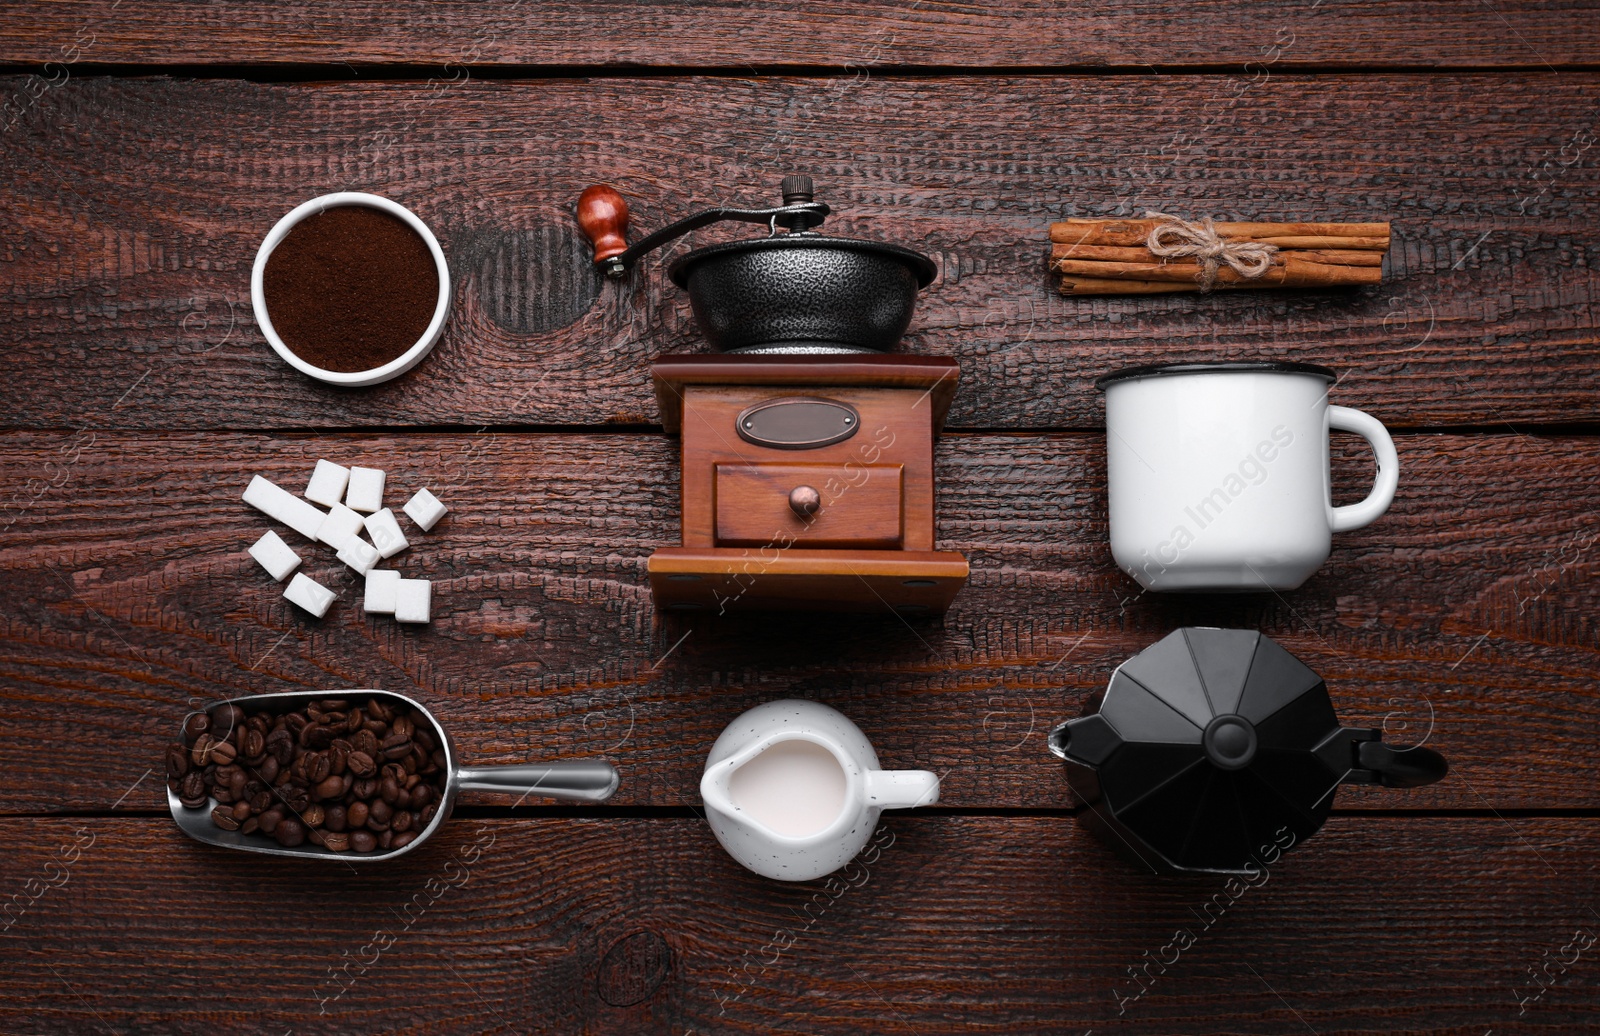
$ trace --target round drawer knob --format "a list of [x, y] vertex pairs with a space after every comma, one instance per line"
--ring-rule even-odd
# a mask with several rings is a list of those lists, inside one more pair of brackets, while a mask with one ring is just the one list
[[789, 504], [794, 513], [801, 517], [808, 517], [817, 513], [821, 507], [821, 498], [817, 490], [809, 486], [803, 485], [795, 488], [789, 493]]

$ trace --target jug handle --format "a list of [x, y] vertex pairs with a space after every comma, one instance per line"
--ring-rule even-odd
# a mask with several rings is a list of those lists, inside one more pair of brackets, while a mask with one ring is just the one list
[[935, 804], [939, 799], [940, 782], [937, 774], [922, 770], [903, 770], [889, 771], [878, 770], [866, 772], [864, 784], [864, 796], [868, 807], [884, 809], [897, 808], [910, 808]]

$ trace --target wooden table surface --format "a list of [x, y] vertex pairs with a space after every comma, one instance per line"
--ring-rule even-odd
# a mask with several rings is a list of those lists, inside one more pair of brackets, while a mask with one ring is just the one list
[[[1600, 6], [1589, 0], [942, 2], [350, 2], [65, 2], [0, 5], [0, 984], [0, 1033], [589, 1033], [1490, 1034], [1600, 1032], [1600, 949], [1574, 950], [1600, 933], [1600, 417]], [[961, 361], [962, 380], [938, 454], [938, 546], [968, 555], [972, 580], [943, 619], [657, 615], [646, 590], [645, 557], [678, 537], [676, 442], [661, 433], [646, 371], [653, 356], [705, 348], [659, 260], [622, 286], [595, 278], [570, 213], [583, 186], [606, 179], [629, 196], [642, 229], [724, 199], [766, 203], [779, 176], [813, 174], [843, 233], [907, 242], [938, 260], [905, 347]], [[1344, 789], [1327, 827], [1250, 887], [1140, 873], [1090, 837], [1045, 740], [1128, 656], [1185, 623], [1261, 628], [1326, 676], [1342, 719], [1441, 750], [1454, 767], [1444, 783], [1420, 790]], [[1216, 358], [1291, 358], [1340, 368], [1334, 403], [1365, 408], [1394, 429], [1403, 471], [1396, 504], [1296, 592], [1223, 598], [1143, 595], [1111, 565], [1098, 373], [1133, 363]], [[191, 704], [242, 693], [367, 686], [417, 695], [476, 763], [604, 756], [624, 775], [612, 802], [586, 809], [477, 800], [419, 851], [385, 867], [307, 866], [202, 847], [177, 832], [164, 807], [161, 754]], [[298, 376], [268, 350], [249, 308], [249, 268], [261, 236], [300, 200], [340, 188], [380, 192], [416, 210], [440, 236], [457, 281], [449, 331], [422, 367], [379, 388], [339, 392]], [[940, 806], [884, 816], [870, 864], [839, 880], [783, 885], [748, 874], [719, 849], [699, 812], [698, 777], [712, 740], [743, 709], [787, 695], [827, 702], [859, 721], [887, 765], [942, 774]], [[1384, 286], [1356, 291], [1063, 299], [1043, 269], [1050, 220], [1148, 209], [1227, 218], [1393, 221]], [[343, 595], [325, 620], [294, 610], [243, 551], [268, 524], [238, 500], [253, 473], [298, 488], [316, 457], [383, 467], [396, 487], [431, 486], [453, 513], [401, 560], [436, 585], [434, 623], [420, 629], [362, 615], [350, 573], [315, 551], [308, 569]], [[1355, 500], [1371, 474], [1363, 446], [1337, 438], [1336, 499]], [[1145, 967], [1183, 929], [1194, 943], [1163, 970]]]

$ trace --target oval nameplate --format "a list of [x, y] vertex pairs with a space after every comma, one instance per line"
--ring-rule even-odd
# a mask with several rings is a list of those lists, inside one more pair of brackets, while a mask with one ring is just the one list
[[788, 450], [814, 449], [844, 441], [855, 434], [860, 424], [859, 413], [849, 404], [829, 399], [796, 396], [768, 399], [745, 409], [736, 417], [736, 430], [743, 440], [765, 447]]

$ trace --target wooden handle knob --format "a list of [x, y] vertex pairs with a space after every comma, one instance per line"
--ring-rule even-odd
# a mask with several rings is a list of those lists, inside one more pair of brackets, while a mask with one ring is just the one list
[[627, 249], [626, 236], [630, 211], [623, 196], [610, 186], [597, 184], [587, 188], [578, 199], [577, 214], [579, 225], [594, 246], [594, 261], [598, 263], [620, 254]]
[[808, 517], [817, 513], [820, 509], [822, 501], [818, 491], [810, 486], [802, 485], [791, 490], [789, 497], [789, 503], [792, 510], [800, 517]]

